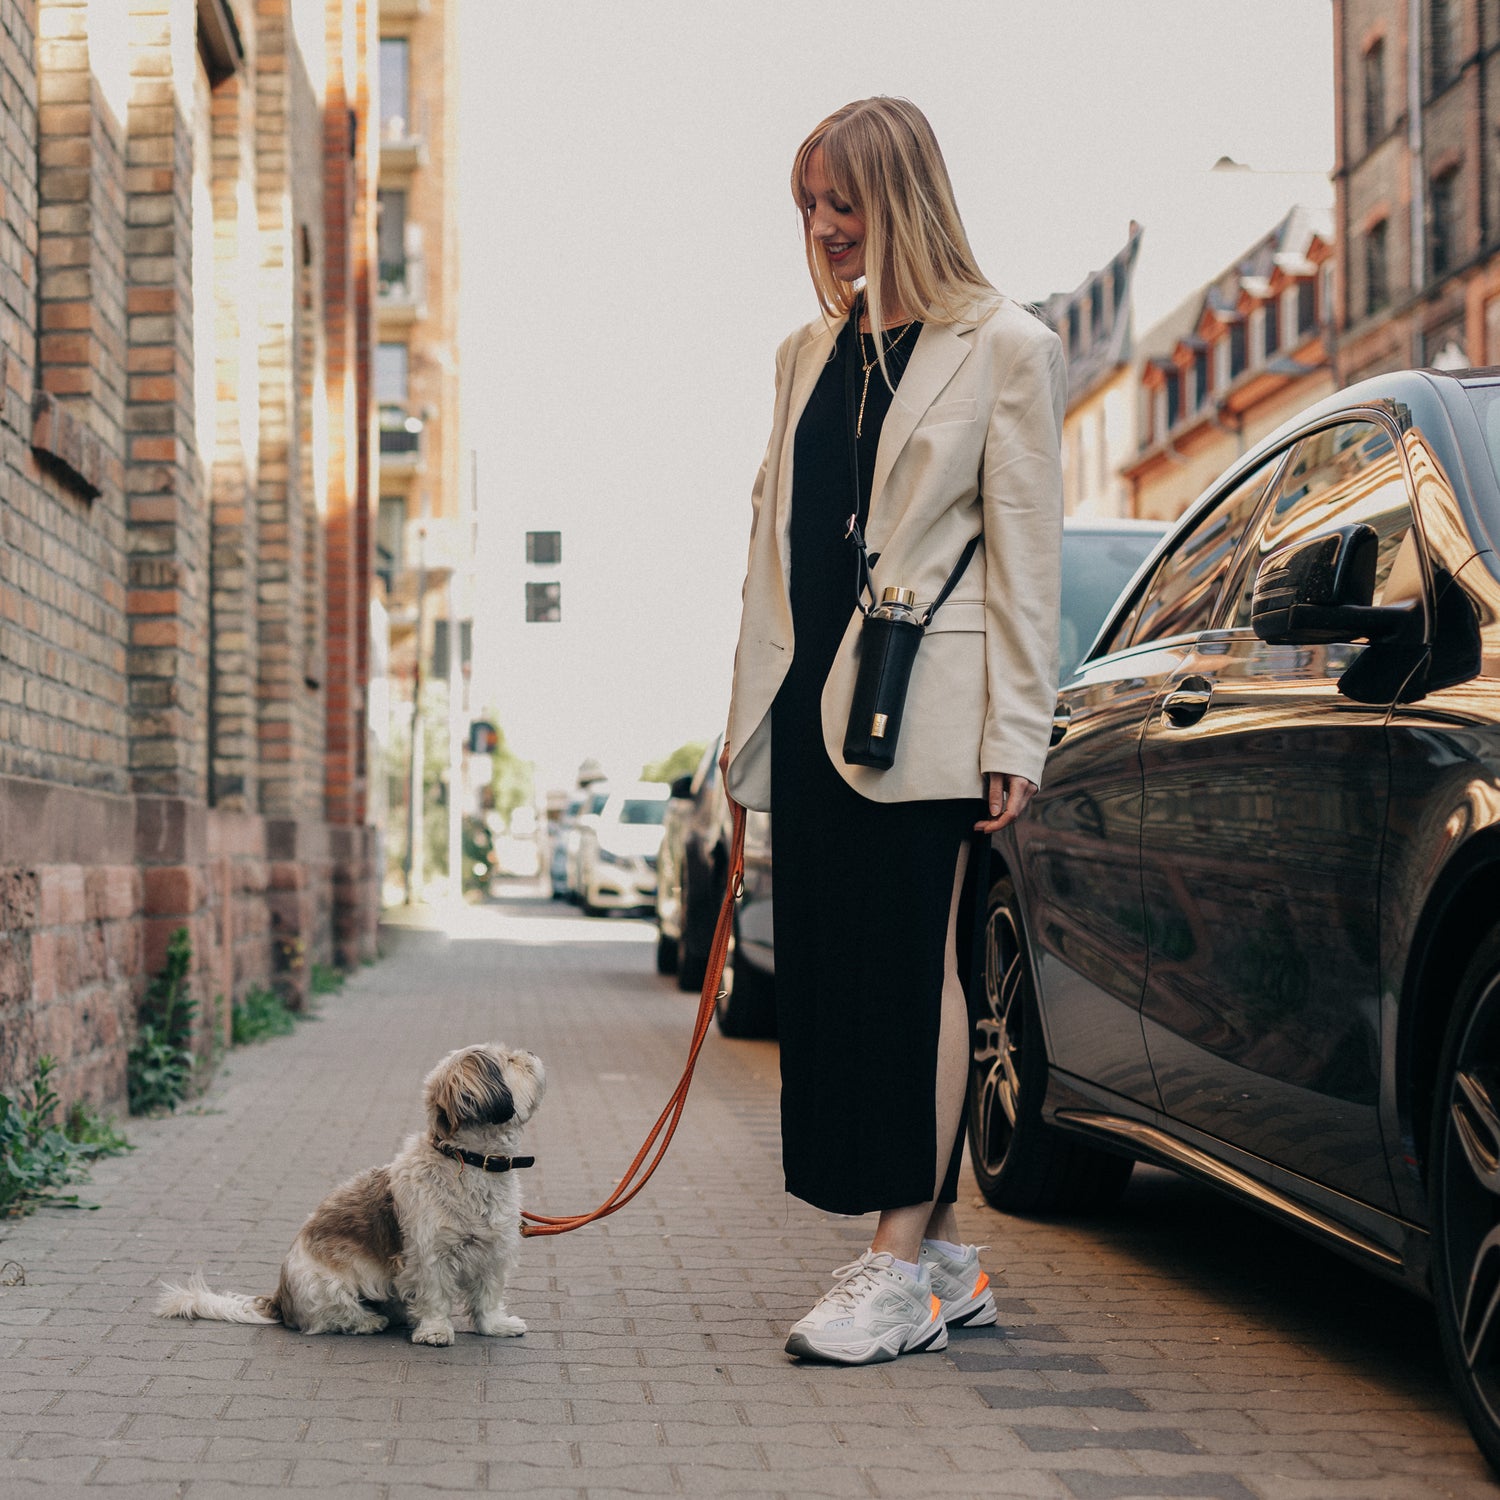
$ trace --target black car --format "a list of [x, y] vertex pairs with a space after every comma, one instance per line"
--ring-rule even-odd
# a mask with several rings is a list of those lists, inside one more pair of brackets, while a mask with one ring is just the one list
[[[701, 986], [724, 886], [730, 826], [727, 804], [719, 784], [717, 743], [705, 755], [687, 792], [693, 805], [682, 821], [679, 891], [658, 921], [666, 943], [674, 944], [679, 987], [694, 991]], [[1063, 536], [1060, 654], [1064, 676], [1069, 675], [1093, 640], [1116, 599], [1167, 529], [1164, 523], [1124, 519], [1068, 519]], [[735, 912], [734, 941], [716, 1019], [722, 1031], [729, 1036], [760, 1037], [775, 1035], [775, 1012], [770, 820], [767, 814], [752, 812], [747, 817], [744, 890]], [[670, 862], [664, 847], [663, 867]]]
[[1392, 373], [1333, 396], [1255, 447], [1204, 495], [1163, 543], [1059, 694], [1043, 784], [1027, 817], [994, 840], [983, 991], [974, 1027], [968, 1136], [977, 1177], [991, 1204], [1013, 1212], [1097, 1206], [1120, 1192], [1136, 1158], [1180, 1169], [1324, 1240], [1357, 1261], [1434, 1297], [1446, 1359], [1480, 1448], [1500, 1466], [1500, 560], [1500, 372]]

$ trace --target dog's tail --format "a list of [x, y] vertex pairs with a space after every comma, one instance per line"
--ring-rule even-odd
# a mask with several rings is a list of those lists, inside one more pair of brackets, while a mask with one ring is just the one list
[[277, 1300], [273, 1297], [216, 1292], [209, 1288], [200, 1270], [194, 1273], [185, 1286], [162, 1282], [163, 1289], [155, 1309], [157, 1316], [212, 1320], [248, 1324], [276, 1324], [282, 1321]]

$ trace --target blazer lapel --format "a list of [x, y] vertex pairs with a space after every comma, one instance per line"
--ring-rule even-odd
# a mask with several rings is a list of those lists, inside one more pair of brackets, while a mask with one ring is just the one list
[[[872, 543], [885, 532], [876, 520], [879, 500], [889, 474], [915, 427], [971, 351], [969, 342], [958, 335], [973, 325], [952, 326], [925, 323], [895, 393], [881, 429], [872, 482], [868, 532]], [[880, 379], [878, 369], [871, 377]]]
[[791, 510], [792, 462], [796, 429], [836, 339], [837, 332], [844, 325], [840, 324], [831, 329], [823, 326], [815, 327], [796, 355], [793, 371], [786, 418], [776, 470], [777, 478], [775, 503], [776, 535], [783, 576], [789, 582], [790, 566], [789, 531]]

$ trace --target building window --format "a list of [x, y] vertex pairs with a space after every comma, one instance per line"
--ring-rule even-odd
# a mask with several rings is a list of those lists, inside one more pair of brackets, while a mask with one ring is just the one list
[[375, 368], [375, 393], [377, 401], [382, 404], [404, 404], [408, 396], [409, 350], [405, 343], [382, 343], [377, 346]]
[[1090, 288], [1090, 340], [1098, 340], [1104, 333], [1104, 290], [1102, 280], [1095, 279]]
[[1367, 151], [1383, 138], [1386, 129], [1385, 112], [1384, 47], [1383, 40], [1376, 40], [1364, 54], [1363, 67], [1365, 145]]
[[1165, 389], [1165, 428], [1169, 430], [1176, 426], [1181, 416], [1181, 390], [1180, 373], [1175, 367], [1167, 371]]
[[1240, 376], [1247, 368], [1247, 328], [1242, 320], [1231, 325], [1229, 333], [1229, 358], [1228, 379], [1232, 381]]
[[[430, 672], [433, 677], [446, 680], [449, 675], [450, 634], [448, 620], [439, 618], [433, 622], [433, 652]], [[472, 664], [473, 634], [473, 621], [466, 619], [459, 621], [458, 641], [461, 672], [467, 674]]]
[[1298, 282], [1296, 290], [1296, 306], [1297, 330], [1299, 337], [1305, 336], [1312, 332], [1316, 325], [1316, 282], [1310, 277]]
[[1111, 267], [1112, 292], [1112, 304], [1117, 320], [1121, 313], [1125, 296], [1126, 276], [1126, 270], [1124, 262], [1117, 260]]
[[1263, 306], [1263, 354], [1268, 359], [1274, 358], [1280, 348], [1280, 304], [1278, 298], [1269, 298]]
[[1387, 243], [1388, 221], [1382, 220], [1370, 227], [1365, 237], [1365, 312], [1367, 316], [1374, 314], [1386, 306], [1389, 297], [1388, 280], [1388, 250]]
[[389, 141], [409, 139], [412, 133], [410, 127], [409, 70], [409, 46], [406, 37], [381, 37], [379, 45], [379, 77], [382, 138]]
[[1452, 269], [1457, 260], [1457, 202], [1456, 183], [1457, 169], [1453, 168], [1432, 180], [1430, 196], [1429, 270], [1432, 278], [1442, 277]]
[[1429, 0], [1428, 72], [1430, 91], [1437, 92], [1453, 78], [1457, 54], [1455, 31], [1459, 15], [1459, 7], [1452, 5], [1449, 0]]
[[386, 294], [397, 288], [404, 288], [407, 280], [406, 251], [407, 194], [404, 190], [380, 189], [378, 193], [378, 253], [380, 290]]
[[1067, 320], [1068, 341], [1067, 345], [1068, 353], [1072, 355], [1078, 353], [1080, 338], [1080, 316], [1079, 307], [1076, 301], [1069, 305]]
[[403, 549], [406, 518], [406, 498], [400, 495], [381, 495], [379, 505], [375, 543], [376, 555], [376, 573], [384, 582], [388, 594], [393, 590], [395, 579], [403, 568]]
[[560, 531], [527, 531], [526, 536], [526, 560], [528, 564], [554, 566], [561, 563], [561, 548]]
[[526, 584], [526, 621], [531, 622], [560, 622], [560, 584], [556, 582]]
[[1200, 348], [1194, 353], [1193, 368], [1193, 411], [1201, 409], [1207, 401], [1210, 389], [1210, 362], [1209, 353], [1206, 348]]

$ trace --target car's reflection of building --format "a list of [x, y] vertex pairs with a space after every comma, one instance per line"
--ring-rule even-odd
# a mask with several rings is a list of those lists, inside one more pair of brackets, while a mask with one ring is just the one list
[[992, 1203], [1011, 1211], [1101, 1204], [1122, 1189], [1134, 1158], [1175, 1166], [1325, 1239], [1357, 1261], [1434, 1296], [1444, 1350], [1469, 1422], [1490, 1463], [1500, 1465], [1500, 561], [1500, 379], [1485, 373], [1400, 372], [1328, 398], [1251, 451], [1204, 494], [1112, 612], [1092, 650], [1058, 694], [1053, 746], [1032, 815], [995, 840], [983, 990], [976, 998], [969, 1146], [977, 1178]]

